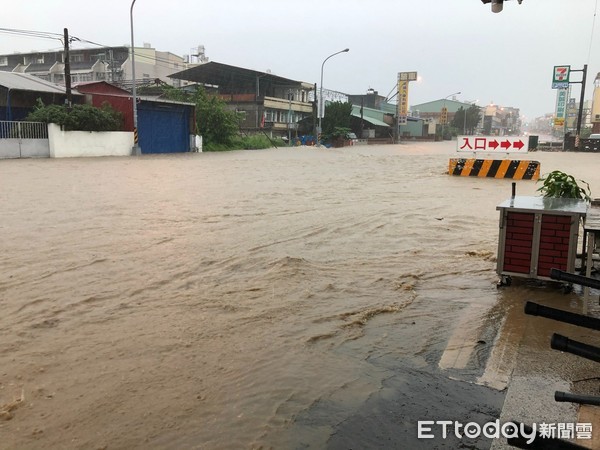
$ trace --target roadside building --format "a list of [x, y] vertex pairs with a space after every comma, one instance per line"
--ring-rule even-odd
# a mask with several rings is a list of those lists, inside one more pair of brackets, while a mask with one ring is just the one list
[[[366, 94], [362, 94], [348, 95], [348, 99], [353, 103], [353, 130], [359, 130], [357, 135], [367, 139], [380, 139], [385, 138], [392, 141], [395, 138], [394, 129], [397, 123], [397, 105], [389, 102], [389, 99], [380, 95], [373, 89], [369, 89]], [[407, 119], [407, 124], [400, 124], [398, 128], [400, 139], [433, 139], [435, 132], [435, 126], [431, 130], [429, 124], [432, 121], [411, 115]], [[357, 125], [356, 118], [361, 118]]]
[[[178, 102], [151, 97], [137, 97], [138, 127], [139, 144], [143, 154], [154, 153], [170, 153], [187, 152], [192, 149], [195, 136], [195, 105], [191, 103]], [[133, 106], [131, 94], [126, 90], [105, 82], [80, 83], [73, 88], [78, 92], [85, 95], [86, 102], [96, 107], [102, 107], [106, 102], [114, 109], [122, 113], [124, 120], [124, 131], [133, 131]]]
[[311, 95], [314, 88], [312, 84], [286, 78], [267, 72], [262, 72], [215, 62], [209, 62], [171, 75], [171, 79], [197, 83], [207, 87], [227, 103], [229, 109], [240, 114], [240, 129], [246, 132], [266, 132], [274, 136], [287, 136], [289, 132], [295, 137], [297, 133], [298, 123], [307, 118], [313, 113], [314, 104], [311, 100]]
[[[45, 105], [58, 104], [65, 104], [67, 100], [67, 96], [65, 87], [41, 79], [30, 74], [22, 73], [0, 72], [0, 120], [9, 121], [17, 121], [24, 120], [27, 115], [31, 112], [38, 103], [38, 99], [42, 101]], [[83, 103], [85, 97], [75, 92], [71, 95], [73, 103]]]
[[362, 139], [389, 139], [393, 137], [394, 116], [390, 114], [386, 114], [383, 110], [352, 104], [352, 129], [358, 131], [357, 136]]

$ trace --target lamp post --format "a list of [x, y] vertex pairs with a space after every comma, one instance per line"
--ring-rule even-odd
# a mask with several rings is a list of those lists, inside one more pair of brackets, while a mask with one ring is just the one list
[[292, 109], [292, 90], [288, 88], [288, 100], [289, 104], [288, 115], [288, 146], [292, 146], [291, 135], [291, 129], [292, 123], [291, 119]]
[[317, 146], [320, 147], [321, 145], [320, 135], [322, 131], [322, 116], [324, 115], [323, 94], [323, 71], [325, 63], [327, 60], [336, 55], [342, 53], [349, 52], [349, 48], [339, 51], [328, 56], [323, 62], [321, 67], [320, 88], [320, 96], [319, 100], [318, 107], [319, 124], [317, 132]]
[[132, 77], [132, 91], [133, 113], [134, 140], [134, 144], [132, 150], [132, 155], [137, 156], [141, 155], [141, 148], [138, 144], [138, 128], [137, 105], [136, 85], [135, 64], [134, 36], [133, 21], [133, 8], [136, 1], [137, 0], [133, 0], [131, 4], [130, 11], [131, 44]]
[[[452, 96], [461, 94], [461, 92], [459, 91], [448, 95], [444, 98], [442, 110], [445, 110], [446, 108], [446, 100], [450, 97]], [[445, 127], [447, 120], [447, 109], [446, 111], [446, 117], [443, 124], [442, 125], [442, 134], [441, 138], [443, 142], [444, 136]]]

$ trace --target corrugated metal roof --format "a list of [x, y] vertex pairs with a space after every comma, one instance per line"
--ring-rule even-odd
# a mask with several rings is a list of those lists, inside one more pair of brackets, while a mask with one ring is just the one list
[[[373, 109], [371, 108], [363, 107], [362, 119], [374, 125], [384, 127], [391, 127], [383, 121], [384, 115], [383, 111]], [[357, 105], [353, 105], [351, 115], [358, 118], [361, 118], [361, 107]]]
[[[64, 86], [58, 85], [44, 80], [38, 77], [32, 75], [20, 73], [15, 73], [1, 72], [0, 70], [0, 85], [9, 89], [14, 90], [52, 93], [57, 94], [66, 94], [66, 90]], [[79, 96], [80, 94], [73, 92], [73, 95]]]
[[410, 106], [413, 111], [417, 111], [417, 110], [421, 113], [441, 113], [441, 108], [445, 106], [450, 113], [454, 113], [458, 111], [461, 107], [467, 109], [471, 104], [449, 99], [441, 99], [424, 103]]
[[170, 104], [175, 104], [191, 106], [195, 106], [195, 103], [188, 102], [184, 102], [171, 100], [158, 98], [150, 96], [137, 96], [141, 101], [145, 101], [152, 102]]
[[289, 79], [266, 72], [262, 72], [212, 61], [169, 75], [170, 78], [179, 79], [201, 83], [222, 86], [229, 86], [233, 84], [247, 86], [252, 93], [256, 88], [257, 79], [260, 79], [259, 84], [265, 81], [269, 81], [274, 84], [286, 86], [295, 86], [300, 85], [307, 88], [312, 88], [312, 84]]

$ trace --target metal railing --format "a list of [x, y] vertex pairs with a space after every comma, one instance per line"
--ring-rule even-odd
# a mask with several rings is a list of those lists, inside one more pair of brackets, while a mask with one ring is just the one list
[[48, 128], [46, 123], [36, 122], [5, 121], [4, 121], [0, 121], [0, 139], [48, 139]]

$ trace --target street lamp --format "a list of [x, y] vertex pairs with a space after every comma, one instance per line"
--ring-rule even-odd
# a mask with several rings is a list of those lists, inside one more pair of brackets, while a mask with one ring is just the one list
[[321, 67], [320, 90], [320, 96], [318, 105], [319, 127], [318, 125], [317, 146], [319, 147], [321, 146], [319, 134], [320, 135], [322, 131], [322, 116], [324, 115], [323, 94], [323, 71], [325, 63], [327, 60], [336, 55], [342, 53], [349, 52], [349, 48], [345, 49], [332, 54], [326, 58], [323, 62]]
[[136, 86], [135, 63], [134, 37], [133, 22], [133, 8], [136, 1], [137, 0], [133, 0], [131, 4], [130, 11], [131, 44], [132, 77], [132, 90], [133, 112], [134, 141], [134, 143], [132, 150], [132, 156], [139, 156], [141, 153], [141, 148], [138, 144], [138, 128], [137, 105]]
[[442, 134], [441, 138], [443, 142], [444, 136], [445, 126], [447, 121], [447, 117], [446, 102], [447, 99], [452, 96], [461, 94], [461, 92], [459, 91], [451, 94], [450, 94], [444, 98], [442, 110], [446, 110], [446, 117], [443, 124], [442, 125]]

